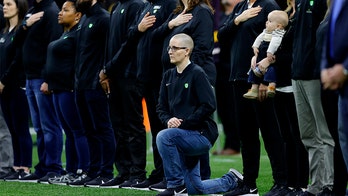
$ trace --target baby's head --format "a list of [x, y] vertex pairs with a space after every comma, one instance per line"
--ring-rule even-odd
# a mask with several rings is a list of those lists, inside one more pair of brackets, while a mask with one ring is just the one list
[[275, 30], [276, 29], [283, 29], [288, 25], [288, 21], [289, 21], [287, 13], [284, 11], [278, 10], [274, 10], [268, 14], [268, 19], [266, 23], [266, 30], [269, 32], [271, 32]]

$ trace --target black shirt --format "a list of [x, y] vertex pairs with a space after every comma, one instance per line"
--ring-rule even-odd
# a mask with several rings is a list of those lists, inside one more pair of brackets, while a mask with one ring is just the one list
[[77, 47], [75, 70], [75, 89], [84, 90], [90, 89], [88, 90], [96, 89], [99, 84], [99, 73], [101, 69], [102, 71], [105, 55], [105, 48], [107, 33], [109, 29], [109, 15], [107, 11], [103, 9], [99, 3], [96, 3], [90, 8], [82, 18], [78, 27], [77, 32], [77, 42], [76, 49]]
[[219, 28], [218, 35], [218, 40], [232, 40], [230, 48], [231, 57], [230, 58], [231, 62], [231, 66], [230, 81], [240, 80], [247, 81], [248, 77], [247, 73], [250, 68], [250, 64], [253, 53], [252, 47], [253, 43], [258, 35], [262, 32], [265, 27], [265, 23], [270, 12], [279, 8], [276, 2], [272, 0], [256, 0], [252, 7], [260, 6], [262, 9], [256, 17], [251, 18], [244, 22], [239, 23], [239, 25], [235, 25], [234, 21], [244, 10], [248, 9], [248, 1], [243, 1], [237, 4], [222, 27]]
[[69, 91], [74, 89], [74, 71], [76, 48], [76, 31], [78, 24], [69, 30], [71, 31], [64, 32], [62, 36], [57, 40], [54, 41], [49, 44], [47, 52], [46, 76], [46, 80], [48, 84], [49, 90], [69, 90]]
[[193, 17], [189, 22], [181, 25], [170, 30], [168, 26], [169, 21], [175, 18], [178, 14], [171, 14], [168, 19], [161, 27], [156, 30], [158, 34], [157, 36], [164, 36], [165, 38], [163, 43], [162, 54], [162, 61], [164, 72], [169, 69], [174, 67], [174, 65], [170, 63], [169, 55], [168, 54], [167, 49], [170, 40], [172, 36], [179, 33], [183, 33], [187, 34], [191, 36], [194, 42], [194, 48], [191, 55], [191, 61], [200, 66], [201, 66], [208, 76], [210, 82], [213, 86], [215, 84], [216, 76], [216, 70], [213, 58], [212, 52], [214, 48], [213, 31], [213, 14], [210, 10], [207, 5], [202, 3], [196, 6], [191, 10], [187, 11], [187, 13], [191, 13]]
[[57, 19], [59, 10], [56, 4], [53, 0], [42, 0], [40, 3], [34, 2], [34, 6], [29, 10], [25, 18], [25, 20], [31, 15], [39, 12], [44, 10], [44, 16], [25, 31], [22, 27], [17, 31], [16, 39], [23, 41], [22, 53], [23, 63], [26, 71], [26, 75], [28, 79], [32, 79], [45, 78], [44, 68], [46, 63], [47, 46], [50, 42], [55, 40], [59, 38], [63, 31], [63, 29], [58, 23]]
[[218, 136], [218, 132], [216, 124], [211, 116], [216, 108], [216, 103], [213, 88], [210, 83], [204, 70], [198, 65], [191, 63], [184, 69], [182, 73], [177, 72], [176, 68], [170, 69], [164, 74], [160, 89], [159, 103], [157, 109], [161, 122], [166, 126], [170, 118], [175, 117], [184, 120], [179, 128], [189, 130], [199, 131], [214, 145], [215, 142]]

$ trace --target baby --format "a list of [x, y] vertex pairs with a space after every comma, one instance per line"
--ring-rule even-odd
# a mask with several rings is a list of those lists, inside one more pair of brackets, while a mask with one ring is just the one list
[[259, 84], [264, 81], [264, 82], [268, 83], [267, 96], [270, 97], [274, 97], [275, 93], [276, 83], [276, 76], [275, 69], [271, 64], [267, 69], [263, 70], [256, 62], [259, 62], [265, 58], [270, 62], [273, 62], [275, 59], [274, 53], [278, 50], [285, 32], [285, 28], [288, 24], [288, 16], [286, 12], [279, 10], [274, 10], [268, 14], [268, 19], [266, 22], [266, 27], [262, 33], [256, 38], [252, 47], [254, 52], [254, 55], [252, 59], [251, 68], [248, 73], [248, 82], [252, 84], [252, 88], [246, 93], [242, 96], [249, 99], [258, 99], [258, 94]]

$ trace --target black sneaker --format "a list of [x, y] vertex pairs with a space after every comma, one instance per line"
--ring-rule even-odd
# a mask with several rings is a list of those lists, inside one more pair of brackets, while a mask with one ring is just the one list
[[271, 191], [269, 191], [263, 196], [278, 196], [276, 195], [282, 196], [287, 194], [292, 191], [289, 189], [288, 188], [288, 187], [276, 184], [274, 184], [270, 190]]
[[302, 194], [303, 190], [302, 188], [289, 188], [288, 187], [289, 191], [285, 196], [296, 196]]
[[99, 176], [85, 183], [85, 186], [88, 187], [99, 187], [100, 185], [105, 183], [109, 181], [111, 179], [109, 178]]
[[167, 182], [168, 181], [164, 180], [156, 184], [154, 184], [149, 186], [149, 189], [155, 191], [163, 191], [167, 189]]
[[39, 179], [39, 176], [34, 173], [25, 173], [24, 175], [19, 178], [19, 182], [26, 182], [37, 183]]
[[45, 184], [49, 184], [49, 179], [57, 178], [61, 177], [61, 175], [54, 172], [48, 172], [46, 175], [37, 180], [38, 183]]
[[183, 186], [180, 186], [176, 188], [169, 188], [164, 191], [157, 194], [157, 196], [186, 196], [188, 195], [187, 190], [185, 185], [181, 185]]
[[123, 183], [124, 182], [125, 182], [124, 178], [118, 176], [108, 181], [103, 184], [100, 185], [99, 188], [119, 188], [119, 185]]
[[295, 195], [298, 196], [315, 196], [315, 194], [313, 194], [307, 191], [302, 191], [302, 193]]
[[335, 193], [332, 191], [333, 187], [331, 186], [325, 186], [319, 194], [316, 195], [319, 196], [335, 196]]
[[[20, 171], [18, 169], [17, 171], [12, 168], [7, 172], [1, 172], [0, 177], [1, 180], [5, 180], [5, 178], [7, 178], [11, 176], [13, 176], [14, 179], [18, 180]], [[20, 170], [22, 170], [21, 168]]]
[[142, 190], [149, 190], [149, 188], [150, 186], [155, 184], [159, 182], [156, 182], [149, 179], [147, 179], [137, 184], [133, 184], [132, 187], [133, 189]]
[[256, 188], [252, 188], [248, 186], [243, 183], [240, 183], [235, 189], [224, 194], [222, 195], [227, 196], [238, 196], [242, 195], [255, 196], [259, 196], [258, 191], [259, 190], [255, 187]]
[[85, 183], [90, 181], [93, 179], [89, 177], [86, 173], [81, 173], [83, 174], [77, 175], [77, 177], [73, 182], [69, 182], [68, 185], [68, 186], [73, 187], [84, 187]]
[[131, 179], [133, 180], [128, 180], [123, 182], [123, 183], [119, 185], [119, 188], [122, 188], [131, 189], [133, 184], [134, 185], [135, 185], [140, 183], [145, 180], [141, 179]]

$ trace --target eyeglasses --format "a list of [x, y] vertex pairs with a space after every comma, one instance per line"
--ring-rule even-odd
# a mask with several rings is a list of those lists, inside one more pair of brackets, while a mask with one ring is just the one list
[[178, 50], [183, 49], [187, 49], [187, 47], [180, 47], [172, 46], [168, 46], [167, 49], [168, 53], [171, 49], [172, 52], [176, 52]]

